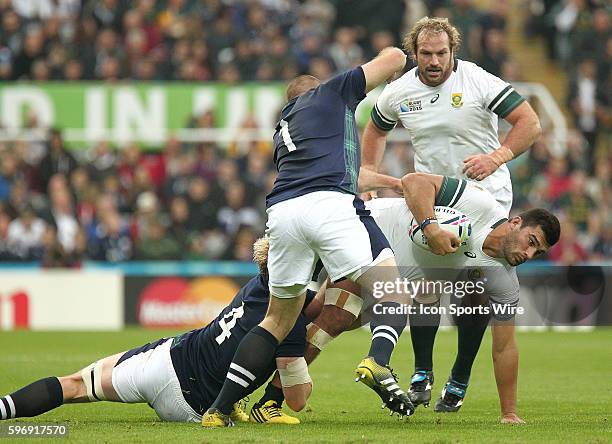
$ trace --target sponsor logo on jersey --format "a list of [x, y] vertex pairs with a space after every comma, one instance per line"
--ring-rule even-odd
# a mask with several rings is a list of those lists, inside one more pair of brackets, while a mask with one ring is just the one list
[[438, 99], [440, 95], [439, 93], [437, 94], [433, 97], [432, 98], [430, 101], [431, 104], [434, 104]]
[[453, 108], [460, 108], [463, 106], [462, 93], [452, 93], [451, 100], [451, 104]]
[[400, 104], [400, 110], [403, 112], [412, 112], [422, 110], [422, 107], [421, 100], [417, 100], [409, 99]]
[[470, 258], [476, 258], [476, 254], [470, 251], [466, 251], [465, 253], [464, 251], [464, 255]]

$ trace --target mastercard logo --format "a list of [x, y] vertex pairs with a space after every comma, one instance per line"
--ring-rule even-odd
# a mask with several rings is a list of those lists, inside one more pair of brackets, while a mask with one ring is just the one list
[[165, 277], [152, 280], [144, 289], [139, 298], [137, 309], [139, 323], [143, 326], [153, 328], [180, 328], [189, 329], [202, 327], [212, 321], [233, 298], [240, 288], [235, 282], [230, 279], [222, 277], [206, 277], [189, 280], [178, 277]]

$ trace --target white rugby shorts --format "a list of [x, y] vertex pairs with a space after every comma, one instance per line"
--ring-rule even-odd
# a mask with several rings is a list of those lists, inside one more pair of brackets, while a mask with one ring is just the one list
[[320, 258], [332, 282], [345, 277], [356, 279], [367, 270], [385, 259], [393, 257], [393, 253], [386, 238], [360, 199], [353, 195], [332, 191], [318, 191], [277, 203], [268, 209], [267, 233], [270, 237], [270, 246], [268, 258], [269, 287], [290, 287], [296, 285], [307, 285], [311, 280], [316, 263]]
[[122, 356], [112, 372], [112, 383], [115, 390], [124, 403], [148, 403], [162, 420], [177, 422], [200, 422], [202, 418], [191, 407], [183, 397], [180, 384], [171, 360], [170, 349], [173, 339], [169, 338], [128, 351]]

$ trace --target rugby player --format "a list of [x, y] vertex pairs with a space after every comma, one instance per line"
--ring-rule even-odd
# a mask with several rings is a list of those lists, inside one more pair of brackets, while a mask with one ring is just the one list
[[[266, 381], [274, 369], [278, 369], [282, 390], [269, 384], [263, 399], [252, 412], [252, 421], [294, 424], [300, 421], [283, 413], [280, 408], [283, 398], [292, 410], [299, 411], [304, 407], [312, 389], [311, 377], [301, 374], [304, 361], [305, 338], [307, 319], [313, 319], [320, 310], [316, 303], [311, 303], [315, 293], [308, 290], [305, 308], [299, 315], [294, 327], [275, 351], [275, 363], [258, 379], [230, 363], [236, 349], [247, 332], [264, 318], [269, 298], [267, 270], [268, 240], [264, 236], [254, 244], [254, 259], [261, 272], [242, 287], [228, 306], [206, 327], [184, 333], [173, 338], [163, 338], [149, 344], [103, 358], [73, 374], [61, 377], [48, 377], [32, 383], [0, 399], [0, 419], [9, 419], [39, 415], [67, 403], [110, 401], [129, 403], [147, 403], [163, 421], [200, 422], [203, 414], [218, 394], [226, 376], [244, 384], [249, 381], [253, 390]], [[232, 420], [244, 421], [249, 419], [240, 406], [234, 405], [232, 412]]]
[[[479, 347], [491, 313], [493, 318], [492, 328], [494, 369], [499, 393], [502, 423], [523, 423], [517, 414], [516, 401], [518, 366], [518, 352], [514, 335], [514, 307], [518, 306], [519, 286], [514, 267], [543, 254], [559, 240], [560, 226], [556, 217], [544, 209], [532, 209], [507, 220], [505, 210], [489, 192], [474, 182], [421, 173], [412, 173], [402, 178], [406, 199], [394, 198], [372, 200], [366, 204], [394, 250], [402, 278], [410, 281], [440, 279], [451, 281], [474, 279], [474, 271], [479, 274], [490, 309], [488, 314], [460, 317], [457, 322], [465, 324], [459, 337], [459, 348], [455, 365], [436, 407], [436, 411], [456, 411], [463, 401], [471, 367]], [[363, 315], [362, 301], [350, 283], [331, 284], [319, 297], [324, 298], [324, 306], [318, 318], [308, 326], [308, 347], [305, 355], [308, 363], [334, 338], [352, 324], [359, 315]], [[439, 253], [458, 243], [453, 235], [439, 228], [433, 216], [433, 205], [449, 206], [466, 215], [471, 222], [472, 233], [466, 245], [449, 254], [439, 255], [416, 246], [409, 236], [410, 221], [414, 216], [421, 226], [431, 248]], [[409, 394], [416, 405], [426, 402], [431, 395], [431, 387], [414, 387], [414, 379]], [[431, 307], [439, 304], [439, 294], [416, 294], [416, 303]], [[370, 298], [363, 305], [369, 309], [376, 301]], [[472, 298], [465, 306], [479, 298]], [[423, 226], [424, 221], [434, 221]]]
[[[245, 336], [232, 362], [232, 367], [241, 369], [242, 374], [258, 379], [269, 367], [279, 343], [291, 329], [302, 308], [306, 291], [316, 263], [320, 259], [333, 282], [347, 278], [368, 289], [375, 280], [394, 280], [398, 275], [393, 254], [386, 239], [357, 196], [360, 159], [359, 139], [354, 114], [357, 106], [367, 93], [405, 66], [406, 56], [400, 48], [384, 48], [377, 57], [363, 65], [337, 75], [322, 84], [316, 77], [302, 75], [291, 81], [286, 90], [287, 104], [283, 107], [274, 137], [274, 162], [279, 173], [266, 200], [268, 218], [267, 229], [270, 239], [269, 264], [269, 285], [271, 297], [265, 319]], [[369, 355], [357, 366], [360, 379], [402, 416], [412, 413], [413, 407], [406, 394], [396, 385], [396, 379], [388, 365], [394, 345], [378, 334], [383, 330], [390, 330], [398, 337], [406, 325], [407, 315], [379, 317], [371, 321], [373, 335]], [[252, 390], [250, 381], [237, 382], [229, 374], [221, 391], [201, 422], [204, 427], [228, 427], [232, 405]], [[399, 306], [397, 295], [390, 295], [387, 306]], [[372, 268], [381, 265], [388, 275], [382, 276]], [[382, 180], [374, 186], [385, 186]]]
[[[527, 150], [542, 135], [539, 119], [531, 107], [510, 84], [484, 70], [474, 63], [454, 58], [462, 38], [459, 33], [445, 18], [424, 17], [415, 24], [404, 40], [404, 49], [412, 54], [417, 66], [385, 87], [378, 99], [363, 134], [362, 168], [377, 171], [383, 156], [387, 134], [399, 122], [409, 131], [415, 155], [415, 171], [479, 181], [502, 206], [508, 216], [512, 202], [512, 184], [506, 163]], [[429, 377], [433, 366], [431, 354], [438, 326], [419, 313], [410, 314], [411, 336], [415, 358], [414, 388], [430, 386], [432, 382]], [[477, 347], [476, 339], [459, 323], [457, 332], [468, 349]], [[498, 118], [503, 118], [511, 127], [503, 142], [498, 139]], [[468, 354], [464, 362], [471, 362]]]
[[[400, 122], [410, 133], [415, 155], [415, 171], [478, 180], [504, 208], [508, 215], [512, 202], [512, 189], [509, 171], [505, 163], [526, 151], [541, 135], [539, 120], [533, 109], [511, 85], [471, 62], [454, 58], [461, 41], [460, 33], [444, 18], [425, 17], [417, 21], [404, 40], [404, 49], [412, 54], [417, 66], [386, 86], [378, 98], [364, 131], [362, 167], [377, 172], [384, 153], [387, 134]], [[512, 126], [501, 145], [498, 136], [498, 120], [501, 116]]]

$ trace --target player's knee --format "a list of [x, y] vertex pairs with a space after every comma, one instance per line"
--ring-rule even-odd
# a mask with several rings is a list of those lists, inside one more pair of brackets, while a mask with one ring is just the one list
[[62, 388], [64, 402], [69, 402], [86, 396], [86, 388], [80, 373], [76, 373], [68, 376], [59, 377], [58, 379]]
[[302, 357], [294, 360], [286, 365], [286, 367], [278, 369], [285, 399], [288, 406], [295, 411], [299, 411], [303, 409], [312, 391], [312, 380], [308, 372], [306, 360]]
[[291, 410], [295, 412], [299, 412], [304, 409], [307, 404], [307, 399], [308, 399], [305, 395], [303, 396], [294, 396], [285, 400], [287, 405]]
[[338, 288], [328, 288], [325, 292], [325, 299], [324, 306], [316, 323], [323, 328], [334, 337], [347, 330], [362, 311], [363, 303], [362, 298], [349, 291]]
[[334, 338], [349, 328], [355, 319], [353, 314], [334, 306], [324, 306], [320, 316], [315, 321], [316, 324]]
[[93, 363], [81, 370], [79, 375], [84, 389], [84, 396], [91, 402], [100, 401], [104, 401], [108, 399], [102, 387], [103, 371], [103, 360], [101, 360]]

